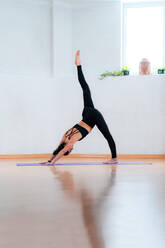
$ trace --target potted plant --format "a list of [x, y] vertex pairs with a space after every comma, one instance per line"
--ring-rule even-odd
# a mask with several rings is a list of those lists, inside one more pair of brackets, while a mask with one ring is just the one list
[[157, 72], [159, 73], [157, 74], [165, 74], [165, 67], [161, 67], [163, 68], [158, 68]]
[[123, 75], [129, 75], [129, 70], [127, 66], [123, 66], [122, 69]]
[[105, 77], [112, 76], [122, 76], [123, 74], [122, 75], [122, 70], [116, 71], [112, 71], [112, 72], [107, 70], [106, 72], [105, 70], [105, 72], [101, 74], [99, 79], [101, 80], [105, 78]]
[[122, 69], [121, 69], [118, 71], [112, 71], [112, 72], [107, 70], [107, 71], [101, 74], [99, 79], [101, 80], [105, 78], [105, 77], [112, 76], [118, 76], [129, 75], [129, 71], [127, 66], [123, 66]]
[[122, 76], [122, 71], [120, 70], [118, 71], [114, 71], [112, 72], [112, 76]]

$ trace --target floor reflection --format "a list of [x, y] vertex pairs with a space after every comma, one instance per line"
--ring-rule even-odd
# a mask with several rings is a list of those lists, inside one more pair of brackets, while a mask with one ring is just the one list
[[56, 167], [52, 166], [50, 168], [53, 174], [57, 175], [59, 180], [61, 181], [63, 188], [65, 191], [72, 199], [79, 200], [81, 204], [82, 208], [82, 213], [84, 225], [88, 238], [89, 241], [91, 245], [91, 248], [105, 248], [104, 238], [102, 236], [102, 231], [100, 223], [101, 219], [100, 219], [98, 214], [103, 211], [104, 202], [105, 198], [111, 194], [112, 188], [115, 184], [117, 165], [111, 165], [113, 166], [106, 168], [109, 172], [109, 177], [106, 183], [104, 181], [104, 187], [102, 191], [98, 197], [94, 201], [93, 197], [87, 189], [84, 189], [76, 186], [72, 173], [68, 171], [62, 171]]

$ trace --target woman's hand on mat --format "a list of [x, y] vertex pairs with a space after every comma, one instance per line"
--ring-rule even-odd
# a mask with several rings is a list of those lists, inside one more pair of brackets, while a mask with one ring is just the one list
[[43, 162], [40, 162], [41, 165], [51, 165], [51, 163], [47, 161]]
[[106, 164], [117, 164], [118, 162], [117, 158], [113, 158], [108, 160], [107, 160], [102, 163]]

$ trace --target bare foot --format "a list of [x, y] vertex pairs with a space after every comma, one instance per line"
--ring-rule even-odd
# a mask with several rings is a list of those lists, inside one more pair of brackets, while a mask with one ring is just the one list
[[78, 65], [76, 66], [81, 65], [80, 52], [80, 51], [79, 49], [76, 53], [75, 60], [75, 64]]
[[106, 164], [117, 164], [118, 162], [117, 158], [113, 158], [108, 160], [102, 163]]

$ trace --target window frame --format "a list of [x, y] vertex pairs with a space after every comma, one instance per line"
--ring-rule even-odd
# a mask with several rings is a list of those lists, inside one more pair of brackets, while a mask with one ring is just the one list
[[[149, 1], [145, 2], [122, 2], [122, 8], [121, 12], [122, 16], [121, 21], [122, 21], [121, 26], [121, 38], [122, 36], [121, 43], [121, 66], [126, 65], [126, 46], [127, 22], [127, 9], [130, 8], [134, 8], [151, 7], [163, 7], [163, 64], [165, 67], [165, 2], [159, 1]], [[137, 73], [139, 72], [133, 71], [133, 73]]]

